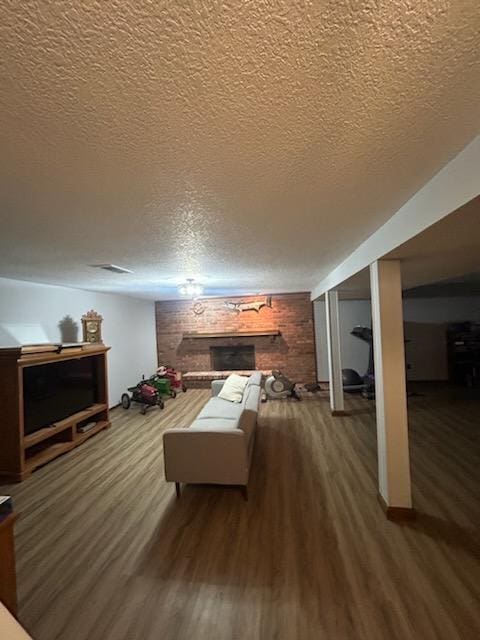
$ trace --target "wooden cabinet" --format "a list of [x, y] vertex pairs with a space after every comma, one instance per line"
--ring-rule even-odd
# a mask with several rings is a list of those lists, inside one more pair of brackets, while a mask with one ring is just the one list
[[14, 539], [14, 533], [13, 529], [15, 520], [15, 516], [13, 513], [0, 520], [0, 600], [15, 617], [17, 613], [17, 603], [16, 580], [15, 562]]
[[[99, 431], [110, 426], [108, 407], [107, 368], [107, 354], [108, 348], [103, 345], [92, 347], [36, 354], [22, 354], [21, 348], [0, 349], [0, 405], [1, 409], [0, 432], [0, 478], [9, 481], [21, 481], [37, 468], [77, 446]], [[24, 434], [24, 372], [27, 367], [33, 367], [55, 362], [67, 362], [79, 358], [92, 358], [96, 376], [96, 402], [84, 409], [29, 434]], [[95, 422], [95, 426], [82, 433], [82, 427], [89, 422]]]

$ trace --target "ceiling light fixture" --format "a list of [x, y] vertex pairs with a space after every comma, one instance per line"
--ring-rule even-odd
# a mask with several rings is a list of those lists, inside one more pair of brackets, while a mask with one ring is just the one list
[[181, 296], [186, 297], [192, 298], [194, 299], [200, 296], [203, 292], [203, 287], [199, 282], [195, 282], [193, 278], [187, 278], [186, 281], [178, 286], [178, 291]]

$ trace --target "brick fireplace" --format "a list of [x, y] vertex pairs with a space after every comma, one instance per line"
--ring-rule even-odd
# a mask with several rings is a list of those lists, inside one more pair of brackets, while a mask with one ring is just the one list
[[198, 314], [194, 313], [192, 301], [156, 301], [158, 363], [171, 365], [184, 372], [206, 371], [213, 370], [212, 349], [224, 347], [224, 355], [238, 347], [246, 354], [244, 347], [253, 348], [255, 368], [263, 370], [278, 369], [294, 380], [300, 382], [313, 382], [316, 378], [313, 314], [309, 293], [271, 295], [271, 306], [263, 306], [260, 310], [236, 311], [227, 307], [225, 303], [253, 302], [265, 300], [265, 296], [219, 298], [202, 300], [203, 312]]
[[256, 366], [255, 359], [255, 349], [254, 345], [233, 345], [226, 346], [210, 346], [211, 362], [211, 369], [220, 371], [231, 370], [255, 370]]

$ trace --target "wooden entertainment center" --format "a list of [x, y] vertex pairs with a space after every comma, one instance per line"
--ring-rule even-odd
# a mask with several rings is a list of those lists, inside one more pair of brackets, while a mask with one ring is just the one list
[[[91, 346], [65, 349], [55, 352], [22, 354], [22, 347], [0, 349], [0, 404], [2, 411], [0, 426], [0, 477], [7, 481], [22, 481], [34, 470], [60, 455], [78, 446], [93, 435], [110, 426], [108, 406], [107, 365], [106, 355], [109, 348], [100, 343]], [[56, 362], [62, 362], [83, 358], [93, 358], [93, 368], [96, 374], [96, 391], [97, 401], [87, 408], [28, 434], [24, 434], [24, 372], [25, 368]], [[82, 426], [94, 421], [96, 425], [81, 433]]]

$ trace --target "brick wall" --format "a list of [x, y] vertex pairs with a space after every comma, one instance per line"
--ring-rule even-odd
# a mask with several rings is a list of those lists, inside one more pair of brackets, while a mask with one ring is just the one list
[[[258, 313], [254, 311], [246, 311], [238, 313], [228, 310], [225, 306], [225, 301], [246, 302], [260, 300], [265, 297], [220, 298], [201, 300], [206, 310], [200, 315], [195, 315], [192, 309], [192, 301], [164, 301], [156, 302], [156, 316], [158, 359], [160, 364], [170, 364], [183, 372], [211, 370], [210, 346], [255, 345], [256, 367], [260, 369], [279, 369], [296, 382], [310, 382], [316, 380], [313, 311], [309, 293], [278, 294], [272, 296], [272, 307], [262, 307]], [[274, 338], [266, 336], [205, 339], [207, 338], [184, 339], [182, 334], [196, 332], [238, 332], [279, 329], [281, 336]]]

